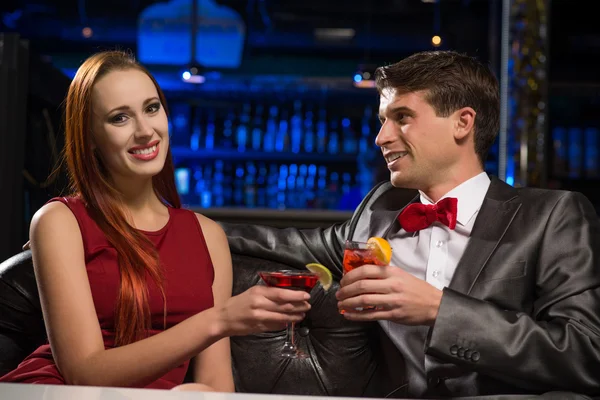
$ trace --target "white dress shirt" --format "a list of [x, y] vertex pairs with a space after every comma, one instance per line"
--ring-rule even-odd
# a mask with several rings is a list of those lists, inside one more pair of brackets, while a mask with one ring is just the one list
[[[486, 173], [482, 172], [453, 189], [441, 198], [457, 197], [457, 222], [454, 230], [439, 222], [435, 222], [428, 228], [415, 232], [408, 233], [402, 228], [398, 231], [389, 233], [387, 238], [393, 250], [390, 264], [401, 268], [418, 278], [424, 280], [440, 290], [449, 285], [454, 274], [457, 265], [467, 246], [473, 226], [490, 184], [490, 179]], [[426, 388], [424, 349], [427, 327], [411, 327], [387, 321], [379, 321], [383, 329], [405, 356], [409, 385], [409, 394], [420, 395]], [[425, 205], [434, 203], [421, 191], [419, 200]]]

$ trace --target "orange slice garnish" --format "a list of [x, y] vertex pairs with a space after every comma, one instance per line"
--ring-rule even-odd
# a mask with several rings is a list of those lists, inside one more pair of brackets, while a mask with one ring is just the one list
[[367, 242], [374, 252], [376, 256], [384, 265], [388, 265], [391, 261], [392, 251], [391, 247], [388, 241], [380, 237], [370, 237]]

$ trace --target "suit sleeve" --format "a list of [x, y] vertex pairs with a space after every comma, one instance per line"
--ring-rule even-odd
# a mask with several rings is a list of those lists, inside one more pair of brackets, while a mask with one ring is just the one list
[[[437, 320], [430, 330], [425, 349], [426, 353], [437, 358], [530, 390], [569, 390], [583, 393], [600, 394], [600, 226], [598, 218], [590, 202], [582, 194], [569, 192], [559, 199], [549, 217], [539, 250], [534, 308], [531, 314], [504, 310], [491, 303], [464, 295], [448, 288], [444, 289]], [[472, 343], [468, 356], [456, 357], [460, 343]]]
[[242, 254], [278, 262], [298, 268], [303, 268], [307, 263], [316, 262], [326, 265], [337, 278], [341, 277], [343, 247], [350, 221], [325, 228], [304, 229], [290, 228], [279, 228], [257, 225], [247, 225], [223, 223], [222, 226], [228, 236], [231, 252], [237, 254]]
[[387, 187], [384, 181], [373, 188], [362, 201], [355, 211], [351, 219], [327, 228], [302, 229], [292, 228], [279, 228], [257, 225], [248, 225], [225, 223], [220, 223], [228, 237], [231, 252], [235, 254], [242, 254], [282, 263], [298, 268], [304, 267], [307, 263], [318, 262], [328, 267], [337, 279], [341, 279], [343, 268], [343, 251], [346, 239], [352, 235], [357, 225], [363, 226], [367, 217], [365, 212]]

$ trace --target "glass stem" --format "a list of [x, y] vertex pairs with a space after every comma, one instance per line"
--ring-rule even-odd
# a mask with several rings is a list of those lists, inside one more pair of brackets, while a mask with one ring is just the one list
[[288, 334], [288, 339], [291, 344], [292, 347], [295, 348], [295, 322], [290, 323], [292, 324], [288, 324], [289, 331]]

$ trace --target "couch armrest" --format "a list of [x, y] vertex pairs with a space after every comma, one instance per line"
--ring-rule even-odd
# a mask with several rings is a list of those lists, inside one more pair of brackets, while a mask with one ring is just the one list
[[40, 345], [46, 341], [46, 335], [31, 257], [31, 251], [28, 250], [13, 256], [0, 264], [0, 327], [0, 347], [2, 356], [0, 358], [0, 376], [15, 368], [21, 361]]

